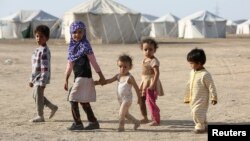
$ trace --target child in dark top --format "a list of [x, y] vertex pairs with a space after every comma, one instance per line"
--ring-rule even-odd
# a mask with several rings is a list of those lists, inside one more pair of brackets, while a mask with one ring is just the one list
[[[86, 37], [86, 28], [83, 22], [79, 21], [71, 23], [70, 29], [71, 37], [69, 46], [68, 51], [68, 62], [66, 71], [66, 75], [64, 87], [65, 90], [68, 90], [68, 80], [70, 75], [73, 69], [74, 75], [74, 83], [69, 93], [69, 100], [71, 104], [72, 115], [74, 120], [74, 122], [71, 127], [68, 128], [68, 130], [83, 130], [100, 129], [99, 124], [94, 114], [90, 105], [90, 102], [96, 102], [96, 93], [92, 76], [91, 68], [90, 63], [91, 63], [100, 78], [99, 80], [102, 85], [106, 81], [99, 66], [96, 61], [92, 48], [89, 42]], [[86, 114], [89, 122], [88, 126], [84, 127], [81, 120], [79, 110], [78, 103], [80, 103]]]

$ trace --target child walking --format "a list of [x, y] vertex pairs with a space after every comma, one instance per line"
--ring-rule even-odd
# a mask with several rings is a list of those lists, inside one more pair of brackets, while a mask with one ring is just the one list
[[44, 106], [47, 106], [51, 111], [49, 118], [49, 119], [52, 118], [58, 109], [58, 107], [50, 102], [44, 95], [44, 92], [47, 84], [49, 84], [51, 75], [51, 70], [50, 65], [51, 67], [51, 60], [50, 62], [51, 56], [50, 51], [48, 46], [47, 45], [47, 41], [49, 40], [50, 30], [47, 26], [43, 25], [38, 25], [40, 26], [37, 26], [34, 32], [35, 34], [35, 38], [38, 45], [38, 49], [37, 47], [32, 54], [32, 61], [31, 59], [32, 65], [32, 72], [31, 77], [29, 82], [29, 86], [34, 88], [33, 89], [33, 97], [35, 101], [36, 104], [37, 116], [30, 120], [32, 122], [44, 122], [44, 116], [43, 109], [44, 111]]
[[156, 126], [160, 125], [160, 110], [158, 106], [156, 104], [156, 100], [158, 95], [164, 95], [163, 89], [161, 83], [159, 79], [160, 72], [159, 71], [160, 62], [159, 61], [154, 55], [158, 46], [157, 42], [153, 39], [151, 38], [147, 38], [141, 41], [141, 50], [143, 51], [144, 57], [142, 64], [142, 80], [140, 85], [141, 95], [141, 99], [140, 108], [143, 118], [140, 123], [148, 123], [149, 121], [147, 117], [147, 111], [145, 102], [147, 101], [147, 104], [149, 109], [151, 113], [152, 122], [149, 123], [150, 126]]
[[[68, 61], [66, 71], [66, 75], [64, 87], [65, 90], [68, 90], [68, 80], [73, 69], [74, 75], [74, 83], [71, 90], [69, 92], [69, 100], [71, 104], [71, 109], [74, 122], [71, 127], [68, 128], [68, 130], [83, 130], [100, 129], [99, 124], [93, 112], [91, 107], [90, 102], [96, 102], [96, 93], [92, 76], [91, 68], [90, 63], [91, 63], [100, 78], [100, 83], [102, 84], [106, 81], [99, 66], [96, 61], [96, 59], [91, 46], [89, 42], [86, 37], [86, 28], [83, 22], [79, 21], [76, 21], [71, 24], [70, 29], [71, 38], [68, 50]], [[82, 123], [79, 110], [78, 104], [79, 102], [87, 116], [89, 123], [85, 128]]]
[[187, 86], [185, 94], [184, 103], [189, 103], [191, 109], [191, 113], [193, 117], [193, 120], [195, 124], [195, 127], [194, 132], [197, 133], [202, 133], [206, 131], [207, 121], [206, 115], [208, 110], [209, 100], [209, 95], [210, 93], [211, 102], [213, 105], [217, 104], [217, 95], [215, 86], [211, 75], [204, 67], [204, 65], [206, 61], [206, 57], [205, 52], [201, 49], [195, 48], [190, 51], [187, 55], [187, 60], [190, 64], [192, 69], [190, 74], [190, 78], [187, 84]]
[[[120, 55], [117, 61], [117, 64], [120, 69], [120, 72], [113, 77], [109, 79], [106, 80], [106, 84], [112, 83], [112, 82], [116, 81], [118, 82], [117, 91], [117, 95], [120, 106], [119, 115], [119, 123], [118, 132], [120, 132], [124, 131], [125, 118], [134, 123], [134, 130], [136, 130], [140, 125], [140, 121], [135, 118], [129, 113], [129, 109], [132, 103], [132, 91], [131, 89], [133, 86], [137, 94], [138, 100], [138, 105], [140, 102], [140, 98], [139, 89], [137, 84], [134, 78], [130, 72], [129, 72], [132, 68], [132, 59], [129, 55], [123, 54], [124, 55]], [[95, 83], [98, 84], [100, 83], [96, 81]]]

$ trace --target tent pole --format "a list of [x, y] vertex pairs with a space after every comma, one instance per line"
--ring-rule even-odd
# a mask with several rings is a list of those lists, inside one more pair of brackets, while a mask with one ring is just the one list
[[135, 27], [133, 26], [131, 18], [129, 14], [128, 13], [128, 17], [130, 21], [132, 28], [136, 38], [137, 42], [138, 44], [139, 42], [138, 37], [136, 31], [135, 32]]
[[118, 22], [118, 20], [116, 14], [113, 15], [115, 15], [115, 19], [118, 27], [119, 29], [120, 35], [122, 39], [123, 45], [125, 43], [124, 38], [122, 34], [120, 26]]

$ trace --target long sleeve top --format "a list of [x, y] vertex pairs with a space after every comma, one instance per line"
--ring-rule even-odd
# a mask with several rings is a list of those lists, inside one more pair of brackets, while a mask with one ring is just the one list
[[51, 54], [49, 49], [48, 46], [41, 46], [37, 48], [36, 48], [32, 54], [32, 60], [31, 58], [32, 68], [32, 72], [30, 80], [31, 83], [36, 86], [45, 86], [45, 85], [50, 83], [51, 71]]
[[216, 88], [213, 81], [211, 74], [205, 69], [201, 69], [203, 70], [196, 71], [192, 70], [190, 74], [190, 79], [187, 85], [186, 92], [184, 100], [184, 102], [190, 102], [191, 105], [196, 105], [200, 103], [204, 103], [206, 106], [209, 100], [209, 99], [217, 101], [217, 95]]
[[[94, 54], [88, 54], [87, 56], [89, 60], [95, 71], [95, 72], [99, 73], [97, 72], [101, 72], [101, 70], [97, 62]], [[69, 74], [72, 72], [73, 68], [73, 63], [69, 61], [68, 60], [66, 71], [66, 72], [64, 73]]]

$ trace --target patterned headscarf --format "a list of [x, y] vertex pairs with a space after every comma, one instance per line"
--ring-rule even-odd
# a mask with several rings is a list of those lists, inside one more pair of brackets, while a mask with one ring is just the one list
[[[83, 22], [79, 21], [76, 21], [72, 23], [70, 27], [70, 35], [71, 33], [70, 43], [68, 49], [68, 60], [72, 62], [73, 62], [79, 58], [84, 55], [90, 54], [94, 53], [93, 52], [92, 48], [89, 42], [86, 37], [86, 27]], [[84, 33], [84, 34], [83, 38], [79, 41], [77, 41], [73, 40], [72, 35], [78, 29], [82, 29]]]

